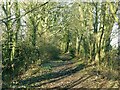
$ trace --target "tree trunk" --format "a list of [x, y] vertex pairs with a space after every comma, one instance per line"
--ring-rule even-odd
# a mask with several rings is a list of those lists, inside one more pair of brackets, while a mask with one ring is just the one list
[[80, 53], [80, 44], [82, 40], [82, 34], [81, 37], [79, 36], [76, 37], [76, 55], [77, 57]]
[[104, 34], [104, 26], [105, 18], [105, 14], [106, 6], [104, 5], [101, 6], [105, 9], [101, 12], [103, 12], [103, 24], [102, 31], [99, 42], [98, 57], [99, 59], [99, 65], [101, 61], [101, 54], [100, 56], [101, 52], [101, 46], [102, 38]]
[[68, 52], [69, 52], [69, 46], [70, 41], [70, 37], [69, 33], [70, 35], [69, 30], [67, 30], [67, 31], [66, 44], [65, 53]]
[[93, 51], [92, 56], [93, 54], [93, 59], [96, 61], [95, 59], [97, 54], [97, 49], [96, 42], [97, 44], [96, 40], [97, 42], [97, 36], [96, 38], [98, 27], [98, 3], [95, 3], [95, 15], [94, 28], [94, 38], [93, 47]]

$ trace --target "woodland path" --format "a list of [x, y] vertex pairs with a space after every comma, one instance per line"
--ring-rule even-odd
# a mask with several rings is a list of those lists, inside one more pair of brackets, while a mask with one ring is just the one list
[[[64, 61], [58, 60], [60, 61], [52, 61], [41, 66], [37, 65], [32, 65], [30, 69], [23, 75], [20, 77], [23, 79], [19, 80], [20, 86], [20, 87], [27, 86], [39, 88], [72, 88], [118, 88], [118, 84], [119, 84], [117, 80], [114, 80], [110, 79], [107, 77], [108, 75], [105, 76], [105, 75], [101, 73], [98, 75], [96, 70], [95, 69], [94, 65], [90, 65], [85, 67], [85, 66], [81, 61], [75, 60], [68, 61]], [[107, 74], [109, 74], [108, 72]]]

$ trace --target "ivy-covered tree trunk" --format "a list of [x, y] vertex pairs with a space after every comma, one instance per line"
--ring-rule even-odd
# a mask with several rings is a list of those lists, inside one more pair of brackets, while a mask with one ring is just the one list
[[13, 31], [12, 44], [13, 42], [12, 46], [11, 59], [14, 59], [16, 48], [18, 40], [18, 35], [20, 27], [20, 10], [18, 5], [18, 1], [16, 0], [14, 3], [15, 12], [16, 24], [15, 30]]
[[32, 34], [31, 32], [32, 36], [31, 34], [32, 38], [31, 37], [32, 40], [32, 45], [35, 46], [36, 46], [36, 40], [37, 34], [36, 36], [37, 28], [34, 16], [32, 16], [31, 18], [30, 16], [30, 20], [32, 25]]
[[[2, 22], [4, 23], [6, 28], [5, 27], [6, 31], [5, 29], [4, 34], [7, 35], [3, 37], [6, 38], [4, 42], [3, 43], [2, 48], [3, 58], [2, 59], [4, 67], [5, 65], [3, 72], [3, 76], [4, 74], [3, 79], [4, 81], [8, 81], [9, 84], [13, 78], [12, 76], [13, 72], [13, 57], [14, 59], [13, 54], [13, 46], [14, 48], [13, 44], [14, 46], [13, 40], [14, 32], [13, 34], [12, 24], [12, 20], [8, 20], [12, 18], [10, 17], [11, 15], [11, 2], [6, 1], [5, 4], [3, 2], [2, 9], [4, 11], [5, 17], [6, 19], [7, 17], [6, 21]], [[7, 70], [7, 74], [6, 72]]]

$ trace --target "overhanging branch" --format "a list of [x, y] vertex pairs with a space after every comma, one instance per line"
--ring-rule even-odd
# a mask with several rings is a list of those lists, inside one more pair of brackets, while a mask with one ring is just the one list
[[31, 12], [32, 12], [37, 9], [47, 4], [48, 3], [50, 2], [48, 1], [44, 3], [43, 4], [32, 9], [28, 11], [22, 15], [16, 18], [12, 18], [11, 19], [12, 15], [8, 17], [1, 19], [0, 22], [5, 22], [6, 18], [7, 20], [8, 21], [15, 19], [13, 22], [13, 23], [17, 20], [21, 18]]

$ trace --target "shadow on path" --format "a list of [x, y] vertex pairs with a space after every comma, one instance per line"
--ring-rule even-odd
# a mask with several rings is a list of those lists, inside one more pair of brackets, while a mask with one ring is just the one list
[[84, 64], [79, 64], [77, 67], [64, 69], [65, 70], [61, 70], [57, 72], [53, 72], [46, 74], [44, 74], [40, 76], [30, 78], [25, 80], [21, 80], [19, 83], [22, 85], [29, 85], [34, 83], [43, 81], [44, 80], [57, 79], [55, 78], [65, 77], [69, 76], [83, 69], [85, 66]]

